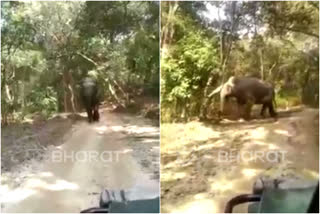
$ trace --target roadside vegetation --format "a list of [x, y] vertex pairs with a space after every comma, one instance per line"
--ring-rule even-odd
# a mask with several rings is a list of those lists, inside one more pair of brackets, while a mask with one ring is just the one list
[[276, 90], [276, 99], [279, 109], [304, 104], [314, 107], [318, 107], [319, 97], [319, 53], [318, 49], [319, 35], [319, 7], [318, 2], [172, 2], [162, 2], [161, 25], [161, 45], [162, 49], [161, 66], [161, 118], [162, 122], [184, 121], [200, 117], [206, 118], [209, 114], [217, 112], [218, 95], [213, 100], [209, 100], [208, 95], [231, 76], [254, 76], [273, 84]]
[[88, 74], [96, 77], [100, 83], [102, 99], [107, 103], [123, 109], [134, 108], [140, 108], [139, 103], [135, 102], [136, 97], [146, 96], [158, 102], [159, 92], [159, 5], [155, 2], [1, 2], [1, 32], [2, 36], [1, 43], [1, 106], [1, 122], [4, 126], [9, 123], [32, 119], [36, 115], [47, 118], [58, 112], [77, 112], [82, 109], [79, 97], [79, 82]]

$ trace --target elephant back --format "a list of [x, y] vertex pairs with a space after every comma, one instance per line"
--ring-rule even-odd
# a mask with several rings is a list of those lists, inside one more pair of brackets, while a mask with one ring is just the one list
[[257, 78], [251, 77], [245, 77], [237, 79], [235, 86], [235, 90], [239, 95], [240, 96], [248, 95], [248, 94], [252, 96], [256, 99], [257, 102], [264, 99], [264, 97], [269, 96], [271, 96], [273, 93], [273, 88], [271, 84], [263, 81]]

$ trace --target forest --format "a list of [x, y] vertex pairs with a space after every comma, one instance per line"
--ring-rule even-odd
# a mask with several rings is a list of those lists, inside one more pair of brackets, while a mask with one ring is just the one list
[[[145, 213], [159, 212], [159, 127], [159, 79], [160, 71], [159, 2], [149, 1], [1, 1], [1, 166], [1, 211], [7, 213], [25, 212], [36, 213], [85, 213], [96, 211], [106, 213], [111, 212], [109, 197], [101, 201], [108, 194], [119, 195], [124, 201], [120, 209], [124, 208], [131, 212], [138, 212], [127, 207], [128, 201], [140, 199], [138, 203], [151, 199], [153, 206]], [[56, 154], [62, 158], [56, 159]]]
[[134, 105], [134, 97], [139, 96], [149, 96], [158, 100], [159, 94], [159, 4], [155, 2], [131, 2], [127, 1], [117, 2], [17, 2], [1, 2], [1, 59], [1, 112], [2, 116], [1, 121], [3, 125], [32, 118], [36, 115], [47, 118], [58, 112], [69, 112], [73, 113], [81, 110], [81, 103], [79, 99], [79, 82], [88, 74], [97, 78], [101, 88], [101, 96], [105, 102], [124, 108]]
[[202, 118], [206, 119], [217, 112], [216, 106], [219, 100], [214, 97], [210, 99], [208, 95], [231, 76], [246, 76], [255, 77], [273, 84], [276, 92], [276, 101], [278, 108], [289, 108], [293, 106], [304, 104], [313, 107], [318, 107], [319, 97], [319, 54], [318, 50], [319, 36], [319, 3], [314, 1], [306, 2], [264, 2], [242, 1], [240, 2], [162, 2], [161, 7], [161, 121], [165, 122], [184, 121], [194, 118]]
[[[163, 213], [236, 213], [264, 212], [250, 210], [250, 206], [264, 207], [265, 194], [269, 189], [268, 182], [275, 184], [274, 190], [282, 189], [281, 184], [288, 184], [286, 188], [298, 188], [299, 182], [305, 184], [310, 182], [316, 190], [319, 179], [319, 27], [319, 2], [311, 1], [217, 1], [204, 2], [200, 1], [187, 2], [172, 1], [163, 1], [161, 5], [161, 70], [160, 74], [161, 114], [161, 209]], [[262, 199], [258, 204], [250, 203], [237, 204], [231, 212], [227, 209], [232, 202], [245, 202], [242, 197], [253, 192], [260, 178], [266, 191], [262, 191]], [[278, 210], [269, 212], [281, 212], [280, 208], [299, 203], [287, 198], [280, 196], [272, 195], [270, 201], [279, 201], [280, 206], [265, 206]], [[276, 157], [274, 162], [267, 158], [273, 151]], [[279, 157], [280, 152], [287, 153], [285, 158]], [[267, 106], [270, 114], [264, 114]], [[291, 210], [296, 213], [304, 211]]]

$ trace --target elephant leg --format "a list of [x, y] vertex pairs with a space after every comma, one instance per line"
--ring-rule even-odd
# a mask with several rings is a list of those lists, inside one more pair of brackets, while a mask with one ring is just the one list
[[265, 110], [266, 110], [268, 106], [265, 104], [263, 104], [260, 114], [262, 118], [263, 117], [265, 116]]
[[93, 119], [92, 110], [92, 108], [87, 108], [86, 111], [87, 111], [88, 119], [89, 123], [91, 123]]
[[238, 117], [238, 118], [242, 118], [246, 120], [250, 120], [251, 109], [252, 105], [249, 104], [251, 103], [240, 104], [238, 103], [237, 113]]
[[247, 103], [245, 106], [244, 111], [244, 119], [246, 120], [250, 120], [251, 118], [251, 110], [253, 105], [251, 103]]
[[269, 112], [270, 116], [276, 118], [277, 117], [277, 113], [276, 113], [273, 105], [272, 102], [270, 103], [268, 103]]
[[251, 111], [252, 107], [255, 103], [255, 99], [253, 97], [249, 96], [245, 105], [244, 112], [244, 119], [249, 120], [251, 119]]
[[93, 114], [92, 115], [93, 121], [98, 122], [100, 117], [99, 112], [99, 107], [97, 104], [93, 109]]
[[244, 105], [240, 103], [237, 103], [237, 117], [238, 119], [243, 117], [243, 113]]

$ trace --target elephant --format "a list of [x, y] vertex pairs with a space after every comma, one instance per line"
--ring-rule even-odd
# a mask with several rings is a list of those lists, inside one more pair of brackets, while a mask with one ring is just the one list
[[240, 107], [245, 107], [245, 119], [250, 119], [251, 109], [254, 104], [262, 104], [262, 108], [260, 114], [263, 118], [267, 108], [269, 109], [269, 113], [271, 117], [277, 118], [277, 114], [275, 110], [275, 94], [274, 89], [272, 85], [257, 78], [251, 77], [237, 77], [231, 76], [226, 83], [221, 86], [220, 93], [220, 108], [219, 115], [223, 114], [225, 102], [231, 97], [235, 97], [239, 108]]
[[86, 77], [82, 80], [81, 84], [81, 88], [80, 93], [82, 100], [82, 102], [86, 110], [88, 117], [89, 124], [90, 123], [95, 121], [99, 121], [99, 104], [98, 89], [98, 85], [96, 80], [90, 77]]

